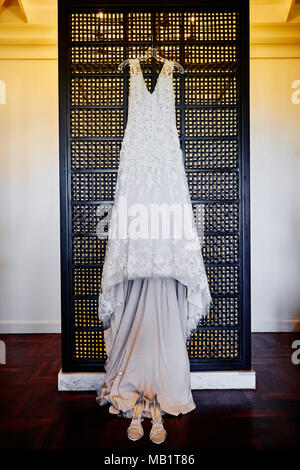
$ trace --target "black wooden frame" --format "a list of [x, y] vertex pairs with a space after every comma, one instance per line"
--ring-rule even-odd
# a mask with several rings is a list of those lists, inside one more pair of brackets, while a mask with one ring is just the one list
[[242, 87], [239, 94], [240, 98], [240, 104], [239, 127], [241, 131], [239, 142], [242, 159], [240, 163], [241, 175], [240, 194], [242, 210], [240, 214], [240, 227], [242, 227], [242, 248], [241, 253], [243, 271], [240, 276], [241, 280], [242, 306], [243, 311], [241, 329], [241, 360], [233, 362], [229, 360], [200, 360], [191, 360], [190, 366], [191, 370], [251, 370], [251, 327], [250, 314], [251, 310], [250, 293], [250, 161], [249, 138], [249, 6], [247, 1], [174, 1], [170, 4], [162, 1], [140, 2], [108, 2], [98, 1], [58, 0], [59, 74], [59, 138], [60, 160], [60, 212], [61, 234], [61, 307], [62, 329], [62, 371], [67, 372], [87, 372], [104, 371], [104, 364], [73, 362], [72, 357], [72, 328], [71, 307], [72, 293], [71, 288], [72, 252], [72, 245], [70, 237], [71, 217], [70, 205], [71, 197], [70, 164], [69, 160], [70, 150], [70, 141], [68, 133], [70, 118], [68, 98], [69, 94], [68, 69], [68, 42], [66, 21], [69, 11], [74, 9], [78, 11], [96, 7], [106, 9], [120, 11], [184, 10], [188, 8], [235, 7], [239, 12], [241, 33], [239, 47], [241, 52], [240, 67], [240, 76]]

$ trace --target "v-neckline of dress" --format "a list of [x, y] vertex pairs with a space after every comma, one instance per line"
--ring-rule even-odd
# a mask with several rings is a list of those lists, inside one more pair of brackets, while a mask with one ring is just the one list
[[155, 87], [152, 93], [148, 90], [145, 80], [143, 72], [141, 66], [140, 60], [141, 59], [137, 58], [139, 69], [140, 74], [146, 91], [150, 96], [154, 95], [155, 91], [156, 91], [159, 80], [164, 70], [164, 68], [167, 62], [170, 62], [166, 58], [161, 69], [158, 75], [157, 81], [156, 82]]

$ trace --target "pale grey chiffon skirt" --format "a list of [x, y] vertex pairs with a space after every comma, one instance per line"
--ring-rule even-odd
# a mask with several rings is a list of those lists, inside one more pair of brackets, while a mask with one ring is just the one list
[[169, 278], [145, 278], [125, 281], [124, 286], [126, 293], [125, 302], [121, 310], [114, 312], [111, 319], [110, 327], [104, 330], [104, 335], [107, 357], [105, 365], [105, 383], [98, 392], [97, 401], [100, 406], [110, 403], [109, 412], [124, 417], [131, 418], [136, 400], [143, 389], [146, 400], [146, 406], [143, 416], [150, 417], [149, 406], [149, 401], [156, 391], [163, 414], [168, 413], [174, 415], [187, 413], [196, 408], [191, 392], [190, 369], [185, 336], [187, 314], [186, 287], [177, 280]]

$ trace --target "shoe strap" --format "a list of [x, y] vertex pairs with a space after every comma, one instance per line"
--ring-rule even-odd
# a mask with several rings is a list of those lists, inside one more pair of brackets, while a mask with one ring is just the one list
[[139, 423], [139, 424], [145, 419], [141, 416], [134, 418], [131, 419], [131, 423]]
[[142, 417], [144, 409], [146, 405], [146, 401], [144, 397], [140, 395], [137, 399], [135, 405], [133, 412], [133, 417], [139, 405], [141, 406], [140, 413], [140, 415], [135, 418], [131, 418], [134, 419], [143, 420]]
[[143, 431], [142, 427], [140, 427], [133, 425], [132, 427], [131, 424], [128, 428], [128, 430], [135, 430], [139, 432], [143, 432]]
[[161, 418], [157, 419], [151, 419], [151, 422], [154, 426], [155, 424], [159, 424], [163, 425], [163, 419]]
[[140, 432], [143, 431], [143, 427], [142, 426], [141, 421], [143, 421], [143, 418], [141, 417], [137, 417], [139, 418], [132, 418], [131, 422], [128, 428], [129, 429], [135, 429]]

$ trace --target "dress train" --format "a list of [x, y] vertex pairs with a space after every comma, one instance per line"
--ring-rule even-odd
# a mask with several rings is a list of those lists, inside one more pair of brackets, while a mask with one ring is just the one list
[[149, 402], [156, 392], [163, 414], [168, 413], [173, 415], [184, 414], [196, 408], [191, 392], [189, 360], [186, 345], [186, 286], [173, 279], [148, 278], [125, 281], [123, 286], [126, 292], [125, 301], [122, 309], [116, 310], [111, 319], [111, 326], [104, 331], [104, 335], [107, 355], [105, 383], [99, 392], [97, 400], [100, 406], [111, 402], [109, 412], [128, 418], [132, 417], [135, 401], [143, 389], [147, 405], [142, 416], [150, 417]]

